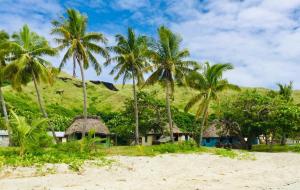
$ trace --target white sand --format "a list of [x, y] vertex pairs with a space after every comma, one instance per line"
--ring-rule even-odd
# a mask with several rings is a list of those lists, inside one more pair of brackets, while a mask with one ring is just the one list
[[113, 159], [118, 160], [113, 166], [107, 167], [96, 167], [86, 166], [85, 170], [81, 175], [67, 170], [66, 165], [59, 165], [57, 173], [43, 176], [32, 177], [35, 170], [31, 168], [18, 168], [13, 170], [9, 173], [4, 171], [0, 172], [0, 190], [14, 190], [18, 189], [23, 190], [85, 190], [203, 190], [233, 190], [248, 189], [246, 190], [261, 189], [300, 190], [300, 154], [284, 153], [255, 153], [256, 160], [239, 160], [227, 158], [222, 158], [214, 155], [204, 154], [200, 155], [194, 154], [187, 154], [165, 155], [154, 157], [114, 157]]

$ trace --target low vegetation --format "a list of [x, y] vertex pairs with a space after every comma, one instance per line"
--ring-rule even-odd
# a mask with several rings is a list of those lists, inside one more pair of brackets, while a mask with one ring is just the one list
[[208, 153], [230, 158], [235, 159], [251, 159], [255, 158], [250, 153], [241, 151], [236, 151], [228, 149], [199, 147], [194, 143], [190, 142], [174, 144], [165, 144], [153, 146], [118, 146], [106, 147], [99, 145], [94, 149], [90, 151], [81, 151], [82, 141], [75, 141], [62, 144], [54, 145], [48, 148], [42, 148], [38, 150], [30, 151], [19, 157], [20, 147], [4, 147], [0, 148], [0, 166], [11, 166], [15, 167], [20, 166], [25, 167], [30, 166], [34, 166], [38, 168], [42, 165], [49, 163], [56, 164], [63, 163], [69, 165], [70, 170], [80, 171], [85, 161], [89, 160], [97, 166], [106, 166], [111, 164], [115, 161], [109, 156], [155, 156], [170, 153], [194, 153], [198, 154], [203, 153]]

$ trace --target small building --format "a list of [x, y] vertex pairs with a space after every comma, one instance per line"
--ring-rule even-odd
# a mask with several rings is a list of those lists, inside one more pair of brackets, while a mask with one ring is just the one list
[[9, 146], [9, 140], [8, 131], [6, 130], [0, 130], [0, 146], [5, 147]]
[[[88, 116], [86, 126], [85, 132], [87, 133], [92, 130], [95, 132], [95, 137], [106, 138], [111, 136], [110, 132], [106, 125], [101, 121], [100, 117], [96, 116]], [[84, 125], [84, 117], [80, 116], [75, 118], [74, 119], [72, 123], [68, 129], [66, 130], [65, 134], [68, 140], [72, 139], [76, 139], [78, 140], [82, 138], [82, 133]]]
[[217, 129], [216, 125], [212, 124], [214, 125], [209, 126], [205, 131], [204, 129], [202, 141], [202, 146], [214, 147], [218, 146], [222, 146], [228, 144], [232, 145], [233, 146], [240, 146], [240, 142], [238, 138], [234, 136], [225, 135], [221, 134], [221, 131]]
[[[152, 130], [149, 132], [144, 136], [142, 136], [141, 140], [141, 144], [147, 146], [154, 145], [152, 144], [157, 144], [166, 143], [171, 141], [170, 135], [164, 136], [164, 134], [170, 134], [169, 126], [168, 122], [163, 128], [163, 133], [161, 132], [155, 132]], [[174, 122], [172, 128], [173, 133], [173, 137], [175, 142], [186, 141], [190, 139], [190, 133], [181, 131]]]
[[[241, 148], [242, 145], [241, 144], [240, 139], [236, 136], [229, 135], [228, 133], [226, 134], [222, 133], [222, 131], [218, 129], [217, 128], [215, 124], [213, 124], [203, 132], [202, 145], [202, 146], [215, 147], [224, 147], [228, 146], [234, 148]], [[257, 137], [258, 138], [253, 139], [252, 144], [255, 145], [255, 144], [259, 144], [259, 138]], [[246, 137], [245, 140], [246, 141], [247, 141]]]
[[[63, 131], [55, 131], [55, 135], [59, 142], [63, 143], [67, 142], [67, 137], [65, 136], [65, 132]], [[48, 131], [47, 134], [52, 137], [53, 135], [51, 131]]]

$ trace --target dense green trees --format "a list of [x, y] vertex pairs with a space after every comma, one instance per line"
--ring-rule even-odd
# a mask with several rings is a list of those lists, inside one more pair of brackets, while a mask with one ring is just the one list
[[171, 104], [170, 100], [173, 96], [174, 86], [176, 82], [183, 83], [188, 72], [189, 72], [198, 64], [193, 61], [186, 60], [190, 54], [188, 50], [186, 49], [181, 50], [180, 47], [182, 39], [178, 35], [174, 34], [171, 30], [163, 26], [158, 29], [158, 41], [153, 40], [150, 46], [150, 50], [148, 53], [149, 58], [152, 63], [152, 68], [153, 72], [150, 77], [146, 80], [145, 85], [152, 85], [155, 83], [160, 83], [165, 88], [166, 94], [166, 106], [168, 115], [168, 119], [170, 131], [170, 136], [173, 143], [174, 141], [173, 136], [172, 125]]
[[122, 77], [123, 85], [125, 85], [126, 81], [132, 79], [133, 92], [134, 102], [135, 124], [135, 144], [139, 144], [139, 122], [137, 98], [137, 94], [136, 85], [140, 86], [144, 81], [144, 76], [143, 78], [145, 67], [148, 66], [146, 56], [148, 48], [147, 45], [147, 40], [145, 36], [136, 36], [132, 28], [128, 28], [127, 38], [120, 34], [116, 35], [117, 45], [110, 48], [112, 52], [117, 55], [107, 61], [106, 65], [111, 64], [112, 61], [116, 63], [110, 74], [116, 74], [115, 81]]
[[224, 134], [228, 134], [239, 137], [240, 141], [244, 148], [251, 149], [252, 141], [260, 135], [264, 135], [266, 143], [273, 144], [275, 138], [282, 135], [282, 131], [283, 129], [287, 135], [299, 129], [300, 122], [300, 108], [291, 102], [287, 103], [278, 96], [272, 96], [268, 93], [260, 93], [257, 91], [251, 91], [247, 90], [239, 94], [223, 100], [220, 104], [215, 107], [218, 111], [218, 117]]
[[[60, 65], [60, 69], [64, 67], [68, 59], [73, 59], [73, 77], [77, 76], [76, 75], [75, 70], [77, 63], [79, 66], [81, 75], [83, 91], [83, 104], [84, 126], [87, 122], [87, 102], [86, 81], [84, 71], [85, 69], [89, 68], [90, 64], [91, 64], [98, 75], [100, 74], [101, 70], [101, 66], [96, 58], [93, 53], [100, 54], [105, 58], [109, 57], [107, 50], [96, 43], [99, 42], [106, 44], [107, 40], [103, 34], [94, 32], [87, 32], [87, 17], [83, 15], [78, 11], [74, 9], [68, 9], [66, 18], [64, 17], [60, 20], [55, 20], [52, 22], [53, 26], [52, 33], [58, 36], [55, 40], [59, 44], [58, 49], [61, 50], [68, 49], [64, 56], [62, 60]], [[85, 130], [86, 126], [85, 125], [82, 134], [83, 138], [86, 132]]]
[[215, 100], [215, 101], [219, 99], [219, 93], [227, 89], [239, 90], [238, 86], [231, 84], [226, 80], [222, 78], [225, 71], [233, 69], [233, 66], [230, 64], [219, 64], [211, 65], [207, 62], [204, 69], [202, 73], [200, 73], [197, 71], [191, 72], [187, 77], [187, 83], [189, 87], [198, 91], [198, 94], [190, 99], [185, 108], [185, 111], [188, 111], [192, 107], [198, 103], [198, 107], [196, 113], [196, 119], [202, 119], [201, 125], [199, 128], [200, 131], [198, 132], [199, 136], [199, 144], [202, 145], [202, 136], [205, 129], [205, 124], [207, 124], [208, 111], [211, 101]]
[[[164, 128], [168, 120], [168, 115], [166, 111], [165, 112], [166, 106], [163, 101], [157, 99], [157, 93], [153, 91], [149, 93], [142, 91], [137, 93], [138, 106], [139, 114], [139, 131], [141, 135], [144, 135], [151, 131], [160, 133], [166, 135], [169, 133], [165, 133]], [[134, 110], [134, 99], [128, 99], [126, 102], [124, 111], [116, 113], [98, 113], [104, 120], [107, 124], [110, 129], [112, 133], [118, 134], [118, 144], [130, 144], [134, 136]], [[174, 122], [184, 131], [189, 132], [194, 132], [195, 121], [195, 117], [191, 114], [181, 111], [174, 107], [171, 107]]]

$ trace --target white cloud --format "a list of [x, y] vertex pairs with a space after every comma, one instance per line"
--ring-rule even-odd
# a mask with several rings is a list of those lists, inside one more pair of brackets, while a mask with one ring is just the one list
[[[300, 57], [300, 30], [294, 29], [300, 27], [299, 20], [294, 18], [295, 11], [299, 10], [300, 0], [283, 1], [273, 0], [238, 1], [223, 0], [221, 1], [210, 1], [204, 6], [194, 2], [188, 4], [187, 8], [182, 8], [179, 15], [175, 8], [169, 9], [169, 14], [176, 14], [180, 22], [172, 22], [170, 25], [172, 29], [181, 34], [184, 40], [184, 45], [190, 49], [193, 57], [199, 60], [209, 60], [215, 62], [232, 62], [235, 66], [235, 70], [226, 74], [230, 81], [243, 86], [253, 86], [274, 87], [275, 82], [287, 82], [291, 80], [295, 82], [295, 87], [300, 89], [300, 79], [297, 74], [300, 73], [300, 64], [298, 61]], [[182, 1], [178, 4], [182, 5]], [[193, 17], [189, 15], [197, 15]]]
[[113, 4], [115, 8], [120, 9], [130, 10], [132, 11], [136, 10], [140, 8], [146, 7], [150, 5], [148, 0], [116, 0]]

